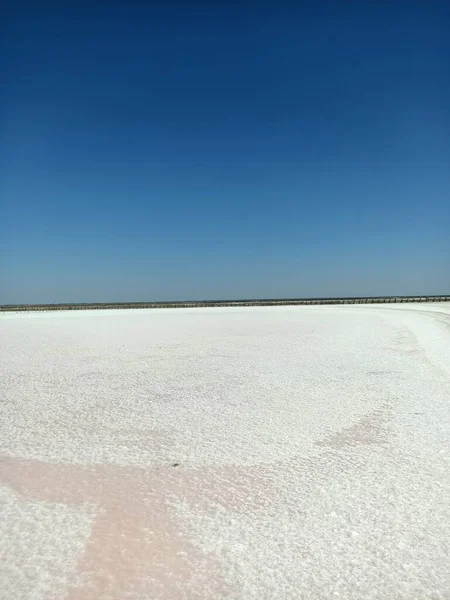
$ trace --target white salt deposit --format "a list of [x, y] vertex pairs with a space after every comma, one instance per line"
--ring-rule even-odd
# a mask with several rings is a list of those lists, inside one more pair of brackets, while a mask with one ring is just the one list
[[0, 598], [27, 600], [59, 600], [64, 597], [68, 586], [80, 583], [77, 564], [89, 539], [93, 512], [88, 505], [81, 508], [76, 508], [59, 503], [29, 501], [19, 496], [6, 486], [0, 486]]
[[[8, 598], [54, 597], [29, 591], [49, 584], [56, 597], [77, 598], [230, 598], [234, 599], [361, 598], [450, 598], [450, 304], [441, 304], [85, 311], [30, 314], [0, 314], [0, 455], [0, 490], [7, 526], [0, 540], [0, 553], [5, 557]], [[24, 508], [32, 506], [39, 522], [56, 524], [51, 538], [39, 538]], [[55, 569], [43, 559], [44, 554], [61, 558]]]

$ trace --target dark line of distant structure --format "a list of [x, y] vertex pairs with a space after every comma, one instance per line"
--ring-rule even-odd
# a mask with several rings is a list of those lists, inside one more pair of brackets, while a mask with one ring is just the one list
[[0, 312], [12, 311], [31, 311], [35, 312], [42, 311], [115, 309], [170, 308], [224, 307], [267, 306], [314, 305], [370, 304], [428, 302], [435, 302], [450, 301], [450, 295], [436, 295], [434, 296], [399, 296], [365, 297], [323, 298], [277, 299], [253, 299], [231, 300], [183, 301], [151, 302], [90, 303], [29, 304], [0, 305]]

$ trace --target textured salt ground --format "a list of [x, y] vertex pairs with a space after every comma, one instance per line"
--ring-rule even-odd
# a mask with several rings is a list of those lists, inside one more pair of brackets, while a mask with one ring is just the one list
[[0, 598], [174, 598], [450, 598], [450, 308], [448, 304], [424, 305], [149, 310], [0, 315], [0, 454]]

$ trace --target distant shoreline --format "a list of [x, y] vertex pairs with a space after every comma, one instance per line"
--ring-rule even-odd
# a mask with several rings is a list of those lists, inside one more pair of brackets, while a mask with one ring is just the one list
[[0, 312], [50, 311], [77, 310], [117, 309], [158, 308], [187, 308], [216, 307], [275, 306], [306, 305], [325, 305], [399, 303], [432, 302], [450, 301], [450, 295], [439, 295], [435, 296], [401, 296], [367, 297], [321, 298], [287, 299], [266, 299], [232, 300], [190, 301], [144, 302], [100, 303], [76, 303], [0, 305]]

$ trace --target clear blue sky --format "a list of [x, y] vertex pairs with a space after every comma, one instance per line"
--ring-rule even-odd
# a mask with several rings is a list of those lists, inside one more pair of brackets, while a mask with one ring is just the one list
[[450, 5], [449, 1], [281, 2], [201, 2], [79, 2], [11, 1], [2, 4], [0, 83], [0, 303], [413, 294], [450, 293]]

